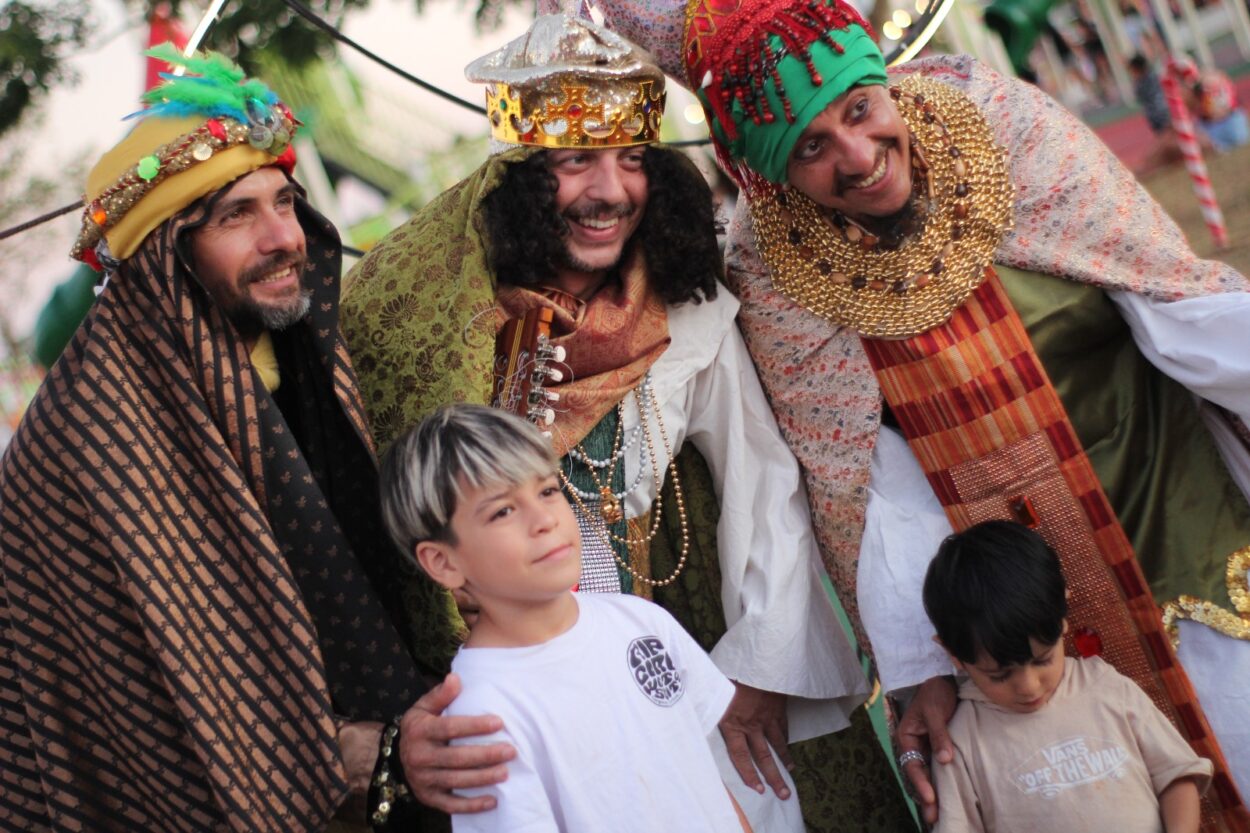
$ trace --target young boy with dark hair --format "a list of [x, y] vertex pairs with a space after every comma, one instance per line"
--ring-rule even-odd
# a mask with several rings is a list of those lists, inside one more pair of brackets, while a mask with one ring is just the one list
[[508, 742], [518, 751], [504, 783], [471, 792], [495, 796], [497, 806], [488, 812], [452, 816], [454, 831], [702, 831], [712, 833], [750, 829], [723, 783], [708, 742], [733, 697], [734, 687], [669, 613], [643, 599], [615, 594], [573, 594], [581, 569], [578, 525], [557, 481], [557, 461], [549, 442], [529, 423], [498, 409], [458, 404], [441, 409], [394, 443], [382, 468], [383, 514], [392, 537], [439, 585], [466, 590], [480, 606], [480, 614], [452, 667], [465, 684], [447, 714], [499, 714], [505, 729], [493, 735], [463, 739], [472, 743]]
[[1067, 628], [1066, 587], [1057, 556], [1040, 535], [1019, 524], [992, 520], [946, 538], [928, 570], [923, 591], [924, 606], [955, 667], [969, 676], [960, 687], [961, 702], [948, 728], [957, 753], [951, 764], [934, 767], [940, 810], [936, 833], [1064, 831], [1068, 833], [1195, 833], [1199, 828], [1199, 800], [1210, 779], [1212, 763], [1197, 756], [1138, 686], [1098, 658], [1066, 660], [1061, 639]]

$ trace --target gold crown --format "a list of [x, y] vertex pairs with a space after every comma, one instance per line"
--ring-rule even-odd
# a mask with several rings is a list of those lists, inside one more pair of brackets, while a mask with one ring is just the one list
[[505, 83], [487, 85], [486, 104], [494, 138], [502, 142], [551, 148], [599, 148], [622, 147], [658, 141], [666, 93], [655, 89], [655, 81], [622, 78], [607, 82], [601, 80], [591, 86], [571, 77], [559, 81], [556, 94], [526, 90], [524, 94]]

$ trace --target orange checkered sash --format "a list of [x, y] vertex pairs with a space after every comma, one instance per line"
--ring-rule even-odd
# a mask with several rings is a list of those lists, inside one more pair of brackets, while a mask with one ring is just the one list
[[1215, 763], [1213, 786], [1203, 801], [1203, 831], [1250, 831], [1250, 817], [1228, 773], [1224, 757], [1162, 627], [1161, 616], [1132, 549], [1019, 318], [991, 266], [984, 282], [945, 324], [905, 340], [862, 340], [884, 396], [955, 530], [991, 519], [1013, 519], [1036, 529], [1058, 553], [1070, 590], [1068, 652], [1097, 653], [1141, 686], [1199, 753]]

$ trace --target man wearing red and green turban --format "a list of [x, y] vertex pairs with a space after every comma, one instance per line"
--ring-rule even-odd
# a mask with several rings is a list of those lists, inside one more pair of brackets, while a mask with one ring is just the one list
[[[983, 520], [1007, 517], [1036, 528], [1059, 552], [1075, 596], [1068, 651], [1105, 657], [1151, 693], [1218, 771], [1203, 817], [1243, 825], [1247, 817], [1237, 790], [1250, 788], [1244, 743], [1214, 741], [1240, 731], [1246, 681], [1229, 679], [1247, 664], [1246, 568], [1250, 563], [1250, 484], [1245, 423], [1250, 416], [1250, 299], [1245, 278], [1224, 264], [1199, 260], [1162, 210], [1085, 127], [1037, 89], [997, 74], [966, 57], [935, 57], [884, 71], [866, 22], [841, 0], [802, 3], [610, 0], [600, 4], [608, 25], [652, 50], [665, 68], [688, 83], [704, 104], [719, 161], [743, 189], [727, 247], [727, 280], [743, 305], [738, 318], [786, 440], [802, 463], [826, 565], [859, 633], [870, 645], [886, 690], [920, 689], [901, 723], [901, 747], [918, 750], [926, 732], [949, 760], [944, 728], [955, 698], [919, 599], [924, 568], [943, 536]], [[922, 764], [907, 764], [931, 818], [937, 810]]]

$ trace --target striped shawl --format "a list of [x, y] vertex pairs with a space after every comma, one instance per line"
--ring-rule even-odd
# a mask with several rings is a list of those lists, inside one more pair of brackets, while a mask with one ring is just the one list
[[270, 396], [252, 370], [243, 341], [188, 271], [178, 234], [202, 221], [208, 208], [195, 204], [154, 232], [113, 279], [39, 391], [7, 452], [0, 475], [0, 826], [4, 830], [162, 831], [279, 831], [323, 829], [348, 789], [337, 745], [335, 717], [381, 717], [397, 712], [419, 695], [414, 668], [370, 584], [385, 587], [383, 534], [370, 520], [369, 488], [375, 476], [363, 409], [337, 324], [339, 243], [332, 226], [301, 203], [299, 216], [307, 234], [313, 307], [306, 321], [274, 337], [283, 365], [282, 401]]

